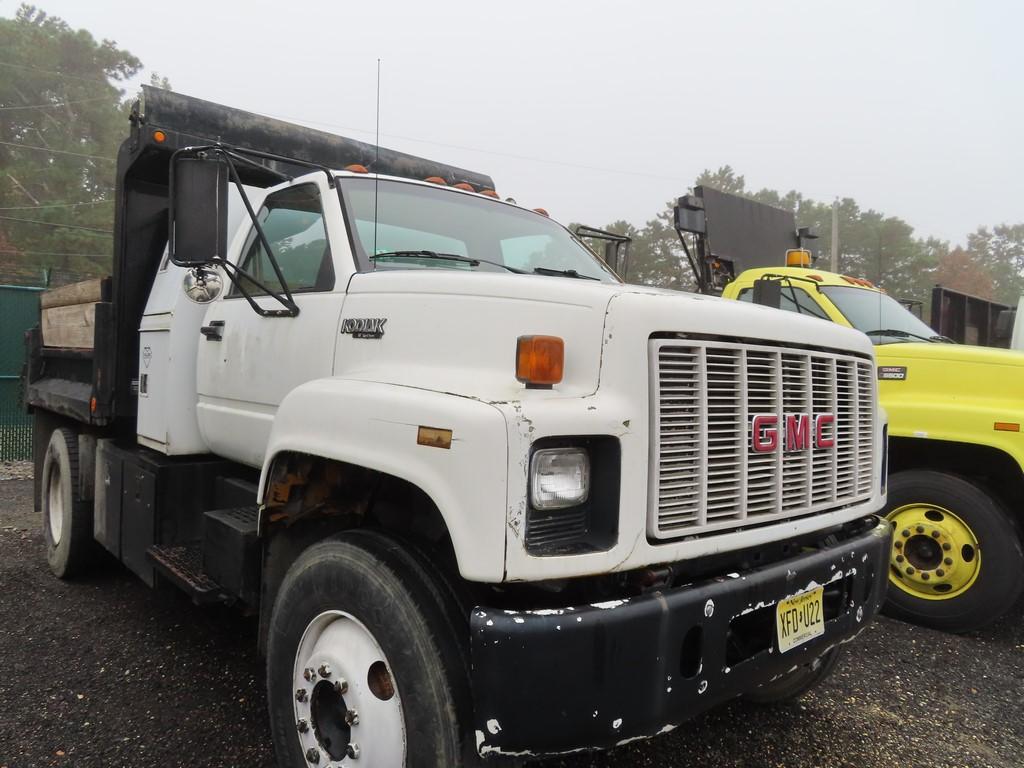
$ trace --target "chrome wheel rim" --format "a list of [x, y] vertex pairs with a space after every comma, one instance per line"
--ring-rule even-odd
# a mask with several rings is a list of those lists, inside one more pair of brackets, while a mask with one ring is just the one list
[[406, 744], [402, 700], [391, 672], [391, 668], [378, 642], [362, 622], [344, 611], [325, 611], [312, 620], [304, 632], [296, 653], [293, 669], [293, 696], [295, 723], [303, 758], [309, 766], [401, 766], [405, 764]]

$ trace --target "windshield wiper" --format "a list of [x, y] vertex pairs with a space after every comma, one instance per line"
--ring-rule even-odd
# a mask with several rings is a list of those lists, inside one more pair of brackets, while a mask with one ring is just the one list
[[561, 276], [580, 279], [595, 280], [600, 280], [600, 278], [580, 273], [573, 269], [562, 270], [545, 267], [536, 267], [531, 271], [536, 274], [555, 276]]
[[498, 267], [517, 274], [524, 274], [524, 271], [509, 266], [499, 262], [453, 254], [424, 250], [401, 250], [372, 255], [368, 258], [375, 263], [377, 259], [411, 257], [467, 263], [471, 266], [478, 266], [482, 263]]
[[897, 329], [881, 329], [865, 332], [868, 335], [885, 335], [894, 336], [900, 338], [913, 338], [928, 342], [933, 342], [942, 338], [935, 336], [929, 338], [921, 335], [906, 331]]

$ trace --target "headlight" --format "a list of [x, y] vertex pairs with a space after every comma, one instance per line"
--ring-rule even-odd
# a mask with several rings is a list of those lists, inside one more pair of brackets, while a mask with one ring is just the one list
[[561, 509], [581, 504], [588, 499], [590, 484], [590, 461], [587, 451], [577, 448], [554, 448], [537, 450], [531, 459], [530, 483], [531, 503], [534, 509], [543, 510]]

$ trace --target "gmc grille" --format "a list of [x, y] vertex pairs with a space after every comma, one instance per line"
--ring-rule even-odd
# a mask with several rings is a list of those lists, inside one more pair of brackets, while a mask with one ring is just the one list
[[[729, 342], [651, 339], [650, 348], [652, 390], [649, 501], [649, 531], [653, 538], [663, 539], [727, 531], [734, 528], [788, 519], [850, 505], [870, 498], [874, 485], [873, 455], [875, 394], [873, 362], [848, 354]], [[776, 449], [755, 451], [751, 425], [759, 414], [765, 423], [776, 417]], [[811, 433], [808, 440], [795, 439], [788, 446], [786, 415], [807, 416]], [[815, 418], [824, 415], [818, 431]]]

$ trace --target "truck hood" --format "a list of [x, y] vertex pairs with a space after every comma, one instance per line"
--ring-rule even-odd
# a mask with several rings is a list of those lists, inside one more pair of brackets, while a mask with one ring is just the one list
[[[496, 402], [530, 398], [580, 397], [597, 391], [604, 368], [636, 364], [647, 357], [647, 340], [652, 333], [671, 332], [721, 336], [804, 346], [811, 345], [872, 355], [872, 346], [865, 335], [824, 321], [737, 302], [671, 290], [559, 277], [448, 270], [399, 270], [356, 274], [349, 283], [342, 319], [386, 319], [383, 336], [378, 339], [355, 338], [352, 334], [340, 333], [335, 360], [335, 376], [414, 386]], [[527, 390], [515, 379], [515, 351], [518, 336], [535, 334], [559, 336], [565, 340], [565, 378], [552, 390]], [[623, 360], [608, 342], [618, 332], [638, 354]]]
[[944, 343], [915, 342], [911, 343], [893, 343], [876, 346], [876, 355], [880, 365], [895, 364], [891, 360], [950, 362], [976, 365], [1024, 367], [1024, 352], [996, 348]]

